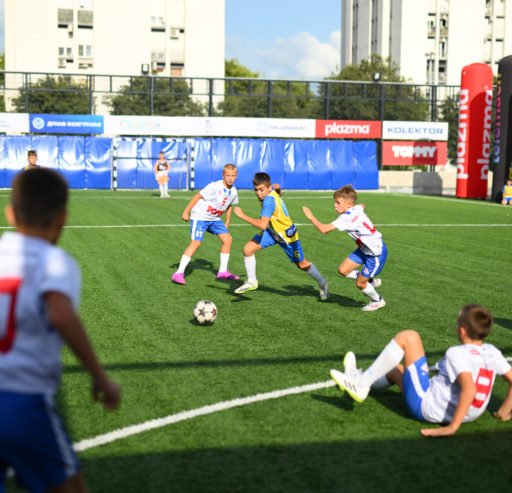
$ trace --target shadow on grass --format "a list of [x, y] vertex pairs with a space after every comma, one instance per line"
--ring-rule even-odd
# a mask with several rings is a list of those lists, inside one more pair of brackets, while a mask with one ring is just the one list
[[494, 321], [495, 323], [506, 329], [511, 330], [512, 330], [512, 321], [511, 319], [496, 317], [495, 316]]
[[[512, 477], [509, 458], [512, 431], [509, 426], [506, 431], [456, 435], [448, 439], [428, 439], [423, 437], [403, 439], [373, 439], [363, 436], [358, 440], [345, 441], [333, 429], [333, 440], [327, 443], [278, 444], [258, 446], [201, 448], [194, 450], [179, 450], [110, 456], [107, 451], [96, 450], [93, 457], [85, 453], [81, 459], [85, 477], [91, 491], [96, 493], [185, 492], [241, 492], [245, 493], [278, 492], [413, 492], [417, 493], [507, 491]], [[96, 457], [103, 452], [106, 456]]]

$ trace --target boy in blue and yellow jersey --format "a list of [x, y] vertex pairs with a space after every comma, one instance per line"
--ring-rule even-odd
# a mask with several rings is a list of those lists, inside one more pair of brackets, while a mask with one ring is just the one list
[[240, 207], [235, 207], [233, 212], [236, 216], [262, 231], [253, 237], [244, 247], [243, 253], [248, 280], [234, 291], [239, 295], [259, 288], [256, 276], [256, 266], [255, 253], [264, 248], [277, 244], [284, 250], [292, 263], [312, 277], [318, 284], [320, 291], [320, 299], [325, 300], [329, 296], [327, 282], [314, 265], [305, 259], [296, 226], [294, 224], [281, 197], [282, 193], [278, 185], [272, 186], [270, 176], [262, 171], [254, 175], [253, 182], [254, 190], [262, 206], [260, 218], [256, 219], [246, 215]]
[[512, 205], [512, 180], [508, 179], [502, 190], [503, 197], [502, 198], [502, 202], [500, 202], [504, 205]]

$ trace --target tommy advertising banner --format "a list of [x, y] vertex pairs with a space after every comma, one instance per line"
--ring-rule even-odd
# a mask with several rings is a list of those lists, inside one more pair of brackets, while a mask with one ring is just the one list
[[447, 142], [416, 142], [394, 141], [384, 141], [382, 145], [382, 165], [398, 166], [415, 165], [445, 165], [447, 161]]
[[379, 139], [381, 136], [381, 121], [356, 121], [352, 120], [348, 121], [344, 120], [316, 120], [316, 127], [315, 138], [328, 138], [357, 139]]

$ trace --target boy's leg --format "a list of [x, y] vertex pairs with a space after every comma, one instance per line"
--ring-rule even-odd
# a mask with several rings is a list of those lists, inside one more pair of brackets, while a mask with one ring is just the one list
[[355, 261], [348, 257], [339, 265], [338, 272], [343, 276], [350, 279], [357, 279], [359, 272], [358, 268], [362, 264]]
[[241, 278], [229, 272], [228, 268], [228, 264], [230, 256], [230, 252], [232, 241], [232, 236], [228, 233], [222, 233], [217, 235], [222, 242], [220, 252], [220, 265], [219, 270], [217, 276], [218, 279], [232, 279], [237, 280]]
[[314, 264], [309, 262], [304, 258], [302, 261], [297, 263], [297, 267], [304, 271], [318, 283], [319, 288], [320, 292], [319, 295], [321, 300], [326, 300], [329, 296], [329, 292], [327, 282], [326, 280], [318, 270]]
[[171, 280], [176, 283], [184, 285], [186, 282], [184, 278], [184, 273], [186, 268], [191, 260], [192, 257], [197, 250], [201, 244], [201, 240], [191, 240], [190, 244], [186, 249], [180, 260], [179, 266], [176, 272], [172, 275]]
[[[255, 253], [263, 248], [258, 240], [258, 237], [263, 235], [258, 235], [252, 239], [245, 245], [243, 250], [244, 260], [247, 276], [247, 281], [234, 291], [239, 294], [258, 289], [258, 282], [256, 276], [256, 264]], [[261, 238], [259, 238], [260, 242]]]

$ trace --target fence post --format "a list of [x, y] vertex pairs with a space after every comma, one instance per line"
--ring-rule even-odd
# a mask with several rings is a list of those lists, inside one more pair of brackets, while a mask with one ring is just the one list
[[92, 90], [93, 82], [93, 77], [94, 77], [91, 73], [87, 78], [88, 82], [88, 86], [89, 92], [88, 90], [89, 102], [89, 114], [92, 115], [93, 113], [93, 88]]
[[25, 93], [25, 112], [28, 113], [29, 113], [29, 106], [28, 81], [29, 74], [28, 73], [24, 73], [24, 77]]
[[213, 79], [209, 79], [209, 95], [208, 93], [209, 99], [209, 108], [208, 113], [210, 117], [213, 116], [213, 88], [214, 86], [213, 81], [214, 83]]
[[330, 88], [330, 84], [327, 82], [325, 82], [325, 92], [324, 113], [324, 119], [327, 120], [329, 119], [330, 107], [330, 94], [329, 96]]
[[267, 117], [270, 118], [272, 117], [272, 81], [268, 79], [267, 84]]
[[149, 96], [150, 111], [150, 115], [153, 116], [154, 110], [154, 93], [153, 91], [154, 87], [153, 80], [153, 76], [149, 76], [148, 80]]

